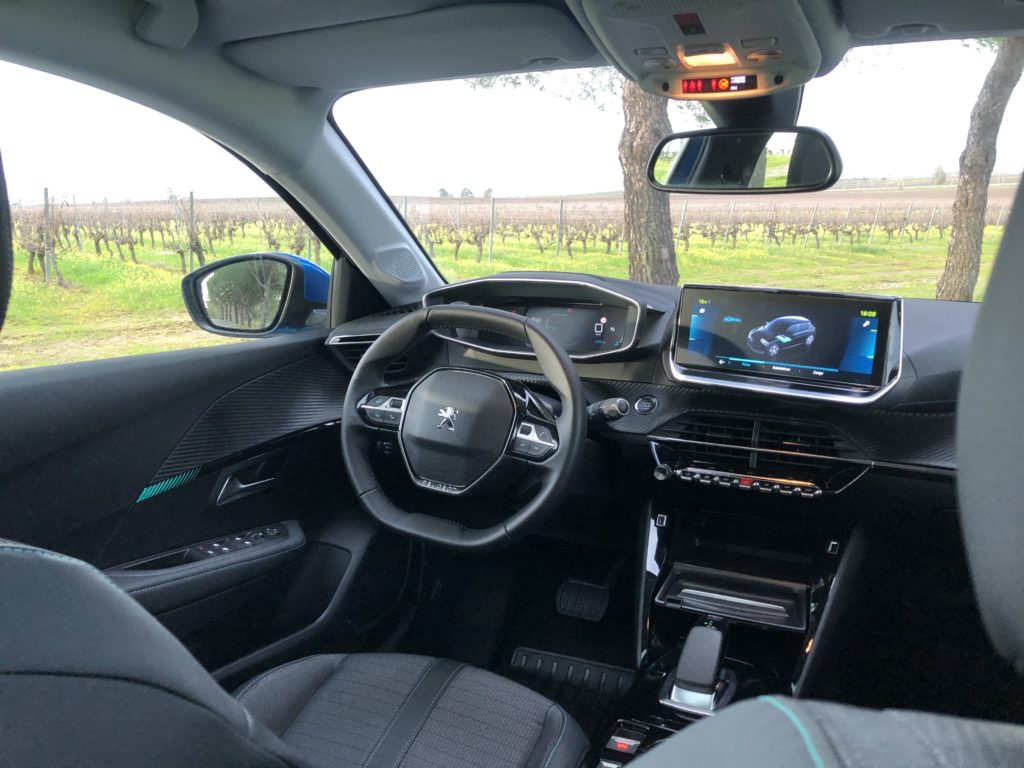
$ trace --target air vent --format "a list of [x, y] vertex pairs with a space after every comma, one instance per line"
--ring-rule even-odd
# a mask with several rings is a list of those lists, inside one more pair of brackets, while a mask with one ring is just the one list
[[[373, 335], [345, 336], [337, 335], [329, 338], [328, 345], [335, 349], [345, 364], [353, 371], [365, 353], [379, 336]], [[391, 359], [386, 366], [384, 372], [385, 376], [394, 376], [405, 372], [408, 366], [409, 360], [408, 352], [403, 352]]]
[[690, 414], [665, 425], [660, 432], [666, 436], [685, 441], [692, 444], [688, 449], [696, 461], [703, 463], [713, 463], [719, 460], [739, 461], [745, 464], [748, 460], [753, 442], [755, 423], [754, 418], [721, 416], [710, 414]]
[[827, 485], [829, 480], [848, 467], [842, 460], [863, 458], [856, 446], [840, 433], [826, 424], [760, 419], [753, 417], [698, 413], [689, 413], [664, 425], [652, 439], [667, 438], [672, 442], [667, 444], [677, 455], [677, 460], [690, 467], [746, 474], [813, 481]]
[[391, 308], [385, 311], [373, 315], [373, 317], [383, 317], [410, 314], [420, 309], [422, 305], [419, 303], [412, 303]]
[[813, 423], [772, 421], [761, 420], [758, 435], [758, 447], [764, 449], [801, 453], [834, 458], [853, 457], [858, 453], [855, 447], [845, 437], [826, 425]]

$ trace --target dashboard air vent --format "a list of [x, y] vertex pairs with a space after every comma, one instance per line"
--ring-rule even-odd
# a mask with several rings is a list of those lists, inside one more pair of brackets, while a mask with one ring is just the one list
[[412, 303], [394, 307], [384, 311], [375, 314], [374, 317], [380, 317], [410, 314], [419, 310], [423, 306], [419, 303]]
[[[337, 336], [330, 338], [328, 345], [337, 351], [343, 362], [353, 371], [368, 349], [378, 337], [374, 335], [362, 335], [360, 336]], [[409, 361], [409, 356], [407, 352], [402, 352], [387, 363], [384, 373], [388, 376], [398, 375], [406, 371]]]
[[754, 418], [722, 416], [711, 414], [689, 414], [664, 426], [660, 432], [666, 436], [691, 443], [689, 450], [694, 456], [695, 460], [706, 460], [711, 463], [717, 460], [739, 460], [744, 463], [748, 460], [753, 441], [755, 422]]
[[826, 425], [813, 423], [772, 421], [761, 420], [758, 438], [758, 447], [771, 450], [801, 453], [834, 458], [852, 457], [857, 454], [856, 448], [842, 435]]
[[692, 467], [753, 475], [800, 479], [810, 479], [827, 484], [826, 478], [834, 476], [845, 466], [842, 459], [863, 459], [858, 448], [838, 431], [826, 424], [797, 421], [763, 419], [751, 416], [739, 416], [692, 412], [667, 423], [650, 439], [669, 438], [672, 451], [679, 454], [677, 459]]

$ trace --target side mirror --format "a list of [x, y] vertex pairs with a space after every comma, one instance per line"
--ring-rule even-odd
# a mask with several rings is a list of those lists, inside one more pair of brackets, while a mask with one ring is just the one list
[[831, 187], [841, 176], [842, 166], [838, 151], [829, 137], [816, 129], [801, 127], [788, 127], [780, 129], [711, 129], [670, 135], [661, 141], [653, 153], [648, 166], [648, 180], [655, 188], [665, 191], [712, 194], [763, 194], [818, 191]]
[[185, 305], [193, 321], [202, 329], [215, 334], [238, 337], [263, 337], [293, 332], [325, 322], [330, 279], [330, 274], [311, 261], [290, 254], [268, 252], [248, 254], [224, 259], [195, 270], [182, 278], [182, 292]]

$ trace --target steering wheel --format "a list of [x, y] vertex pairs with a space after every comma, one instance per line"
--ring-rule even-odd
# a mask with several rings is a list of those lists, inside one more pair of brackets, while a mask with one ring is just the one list
[[[517, 315], [493, 309], [457, 306], [436, 306], [411, 313], [382, 334], [363, 355], [348, 385], [341, 422], [341, 446], [344, 463], [360, 502], [371, 516], [388, 528], [428, 542], [461, 549], [492, 549], [514, 542], [562, 501], [581, 456], [587, 429], [586, 403], [580, 379], [568, 355], [546, 330]], [[524, 386], [490, 371], [441, 366], [428, 372], [412, 384], [398, 387], [387, 384], [386, 363], [435, 330], [455, 328], [497, 333], [532, 347], [542, 371], [562, 402], [557, 416]], [[389, 499], [370, 462], [370, 452], [380, 440], [395, 439], [412, 483], [427, 491], [451, 497], [498, 487], [514, 468], [537, 475], [537, 492], [502, 522], [476, 529], [431, 514], [405, 512]]]

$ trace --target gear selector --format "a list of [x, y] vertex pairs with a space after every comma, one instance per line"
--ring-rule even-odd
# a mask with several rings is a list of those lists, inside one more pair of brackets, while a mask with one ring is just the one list
[[673, 677], [667, 678], [661, 699], [663, 705], [685, 712], [702, 716], [711, 714], [732, 699], [736, 687], [734, 675], [722, 668], [727, 636], [727, 627], [709, 619], [693, 627], [687, 636]]

